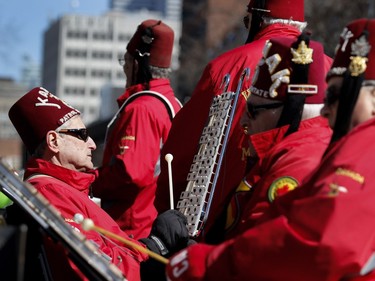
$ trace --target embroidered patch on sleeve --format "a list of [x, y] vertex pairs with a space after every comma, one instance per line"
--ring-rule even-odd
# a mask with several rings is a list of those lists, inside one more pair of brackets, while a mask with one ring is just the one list
[[360, 174], [354, 171], [342, 168], [338, 168], [335, 173], [336, 175], [340, 175], [348, 177], [361, 184], [365, 183], [364, 182], [364, 177]]
[[293, 190], [298, 187], [299, 183], [296, 179], [292, 177], [286, 176], [287, 177], [282, 177], [275, 179], [269, 188], [268, 193], [268, 198], [270, 202], [273, 202], [276, 197], [281, 196], [292, 190]]
[[125, 140], [123, 141], [128, 140], [135, 141], [135, 136], [124, 136], [120, 139], [123, 140]]
[[336, 197], [340, 195], [346, 194], [350, 192], [357, 192], [361, 190], [365, 182], [365, 177], [359, 173], [355, 171], [345, 168], [340, 168], [336, 169], [333, 177], [330, 184], [327, 185], [328, 189], [325, 189], [326, 194], [330, 197]]

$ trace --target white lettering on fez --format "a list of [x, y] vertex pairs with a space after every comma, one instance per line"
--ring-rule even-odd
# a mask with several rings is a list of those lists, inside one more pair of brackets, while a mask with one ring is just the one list
[[268, 40], [264, 47], [263, 48], [262, 53], [262, 57], [260, 61], [259, 61], [255, 70], [252, 81], [252, 85], [254, 85], [257, 81], [259, 76], [260, 68], [261, 67], [263, 66], [266, 61], [266, 59], [268, 55], [268, 53], [272, 45], [272, 43]]
[[38, 93], [43, 96], [47, 98], [48, 98], [49, 91], [42, 87], [39, 87], [39, 89], [40, 89]]
[[35, 105], [36, 107], [43, 106], [55, 107], [59, 109], [61, 109], [61, 106], [59, 104], [53, 103], [48, 102], [48, 97], [54, 97], [54, 96], [50, 94], [47, 90], [41, 87], [38, 89], [40, 89], [38, 93], [42, 96], [46, 98], [44, 99], [41, 97], [39, 97], [37, 98], [39, 102], [35, 103]]
[[64, 123], [73, 117], [74, 116], [80, 114], [75, 110], [73, 110], [71, 111], [66, 114], [59, 120], [62, 125]]
[[282, 60], [280, 55], [276, 53], [277, 54], [275, 54], [271, 56], [266, 59], [266, 63], [268, 67], [269, 73], [272, 74], [273, 74], [279, 64], [280, 64], [281, 60]]
[[341, 47], [341, 51], [344, 52], [345, 52], [347, 46], [350, 38], [352, 38], [354, 35], [346, 26], [340, 36], [344, 40], [342, 45]]
[[253, 86], [251, 86], [250, 90], [252, 94], [262, 97], [267, 98], [271, 97], [269, 95], [269, 92], [265, 90], [259, 89]]
[[289, 79], [290, 73], [291, 72], [287, 69], [282, 69], [284, 70], [281, 70], [271, 76], [271, 79], [273, 82], [269, 89], [270, 95], [273, 98], [275, 98], [278, 94], [276, 90], [281, 84], [282, 83], [289, 84], [290, 82], [290, 77]]
[[52, 103], [48, 103], [48, 99], [43, 99], [39, 97], [37, 98], [40, 102], [41, 103], [37, 103], [34, 105], [38, 107], [41, 106], [46, 106], [55, 107], [59, 109], [61, 109], [61, 106], [58, 104]]

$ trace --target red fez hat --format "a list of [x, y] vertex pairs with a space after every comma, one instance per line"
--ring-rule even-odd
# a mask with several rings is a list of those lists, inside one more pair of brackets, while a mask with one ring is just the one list
[[[281, 37], [267, 41], [263, 50], [263, 57], [259, 62], [254, 75], [251, 88], [251, 93], [258, 96], [269, 99], [278, 100], [284, 102], [289, 94], [301, 94], [306, 95], [305, 103], [310, 104], [323, 104], [326, 85], [325, 81], [324, 60], [324, 50], [322, 45], [315, 41], [311, 41], [307, 47], [305, 41], [301, 41], [297, 48], [292, 48], [297, 39]], [[291, 84], [292, 78], [298, 73], [293, 73], [293, 63], [303, 65], [309, 64], [308, 76], [306, 84]]]
[[[304, 0], [265, 0], [265, 7], [262, 7], [261, 12], [265, 12], [265, 16], [268, 16], [274, 18], [285, 19], [289, 19], [302, 22], [304, 21]], [[254, 10], [260, 9], [256, 5], [257, 0], [250, 0], [248, 7], [248, 11], [250, 14]]]
[[337, 76], [343, 76], [347, 69], [352, 76], [357, 76], [365, 72], [364, 77], [365, 80], [375, 80], [375, 48], [371, 48], [371, 46], [375, 46], [375, 20], [365, 19], [361, 19], [350, 22], [344, 29], [340, 36], [340, 42], [336, 49], [336, 52], [332, 66], [327, 75], [327, 80], [332, 77]]
[[[129, 42], [127, 46], [127, 50], [132, 56], [136, 57], [137, 52], [140, 52], [142, 44], [150, 44], [149, 63], [150, 65], [163, 68], [167, 68], [170, 67], [174, 40], [174, 33], [172, 29], [167, 25], [159, 20], [155, 20], [151, 19], [143, 22], [139, 25], [135, 33]], [[142, 56], [148, 54], [141, 54]]]
[[80, 114], [78, 110], [70, 106], [52, 94], [47, 90], [41, 87], [37, 87], [28, 92], [15, 103], [9, 110], [9, 117], [29, 152], [33, 153], [38, 146], [44, 139], [48, 131], [56, 129], [73, 117]]
[[336, 119], [333, 131], [331, 142], [335, 142], [347, 133], [350, 127], [350, 120], [364, 80], [375, 80], [375, 52], [373, 46], [375, 46], [375, 20], [365, 19], [361, 19], [350, 22], [344, 29], [340, 36], [340, 40], [338, 44], [332, 66], [326, 77], [327, 82], [331, 77], [344, 77], [339, 96], [339, 104], [337, 110]]

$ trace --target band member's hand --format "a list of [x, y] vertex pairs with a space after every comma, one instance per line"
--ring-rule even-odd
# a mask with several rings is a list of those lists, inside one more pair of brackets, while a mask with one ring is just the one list
[[[186, 217], [176, 210], [168, 210], [157, 217], [152, 226], [151, 234], [146, 238], [140, 239], [140, 241], [146, 245], [148, 249], [163, 256], [168, 257], [180, 250], [195, 242], [189, 238], [188, 230], [186, 226], [187, 222]], [[142, 281], [153, 280], [166, 280], [165, 271], [165, 265], [153, 259], [149, 259], [146, 261], [141, 263], [141, 277]]]
[[168, 210], [157, 217], [154, 222], [151, 230], [151, 234], [149, 238], [153, 239], [155, 243], [159, 242], [154, 239], [156, 237], [161, 240], [165, 247], [166, 247], [167, 253], [160, 253], [165, 256], [170, 256], [180, 250], [186, 247], [189, 243], [189, 235], [187, 227], [187, 219], [183, 214], [176, 210]]

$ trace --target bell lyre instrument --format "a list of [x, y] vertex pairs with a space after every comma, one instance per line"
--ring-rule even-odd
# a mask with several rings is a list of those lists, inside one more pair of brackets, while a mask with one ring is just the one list
[[244, 79], [249, 77], [250, 73], [249, 68], [245, 68], [239, 80], [237, 87], [236, 92], [228, 91], [230, 79], [228, 74], [224, 76], [224, 93], [214, 97], [210, 108], [207, 122], [202, 132], [199, 142], [199, 148], [193, 159], [193, 162], [187, 177], [187, 188], [180, 194], [180, 199], [177, 203], [177, 209], [187, 217], [189, 233], [191, 237], [197, 237], [202, 230], [208, 217], [210, 208], [221, 167], [226, 147], [238, 100]]
[[69, 256], [90, 280], [117, 280], [122, 281], [127, 280], [123, 275], [119, 268], [110, 262], [101, 251], [82, 234], [74, 230], [71, 226], [66, 223], [57, 209], [50, 204], [47, 199], [40, 194], [31, 184], [24, 182], [10, 169], [0, 160], [0, 190], [34, 219], [45, 232], [52, 237], [58, 239], [67, 251]]

